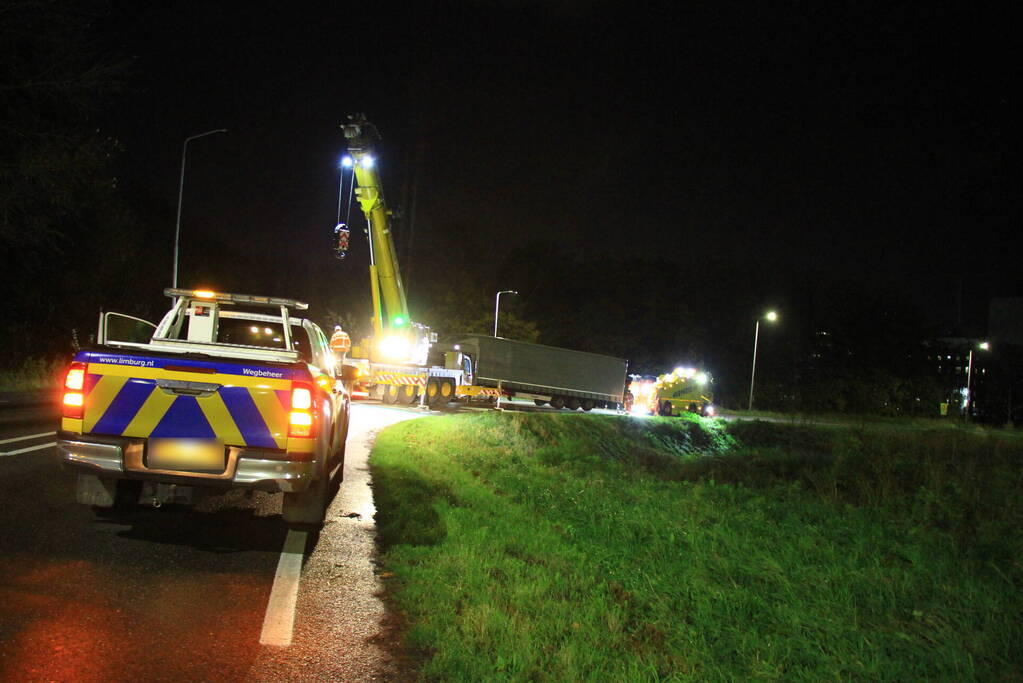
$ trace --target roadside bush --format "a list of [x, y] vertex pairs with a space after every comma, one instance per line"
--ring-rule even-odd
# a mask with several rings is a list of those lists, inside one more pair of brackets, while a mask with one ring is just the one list
[[7, 390], [22, 390], [51, 388], [61, 384], [63, 372], [66, 368], [67, 359], [61, 358], [42, 358], [37, 357], [25, 359], [18, 365], [6, 370], [0, 370], [0, 391]]

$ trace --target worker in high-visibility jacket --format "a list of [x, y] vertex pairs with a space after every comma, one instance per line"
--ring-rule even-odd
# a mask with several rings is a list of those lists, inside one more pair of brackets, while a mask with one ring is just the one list
[[349, 335], [344, 331], [340, 325], [335, 325], [334, 331], [329, 342], [329, 346], [336, 356], [339, 361], [343, 361], [351, 347], [351, 341]]

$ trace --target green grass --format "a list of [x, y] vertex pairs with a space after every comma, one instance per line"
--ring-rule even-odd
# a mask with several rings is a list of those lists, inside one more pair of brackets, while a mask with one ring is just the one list
[[25, 360], [18, 366], [8, 369], [0, 370], [0, 391], [17, 391], [52, 388], [58, 386], [62, 380], [63, 373], [66, 369], [67, 362], [63, 360], [51, 360], [39, 358], [31, 358]]
[[757, 422], [729, 425], [699, 418], [642, 420], [580, 415], [486, 413], [411, 420], [381, 432], [371, 457], [383, 567], [390, 572], [387, 596], [406, 619], [405, 644], [419, 663], [420, 677], [435, 680], [823, 680], [1016, 679], [1023, 676], [1021, 525], [1023, 518], [1023, 450], [1014, 442], [963, 432], [859, 431]]
[[893, 416], [868, 414], [784, 412], [761, 410], [743, 410], [719, 409], [718, 414], [723, 417], [731, 417], [743, 419], [761, 419], [793, 424], [808, 424], [865, 427], [890, 426], [896, 428], [917, 428], [930, 429], [945, 428], [956, 429], [966, 426], [973, 428], [981, 426], [971, 423], [965, 423], [962, 415], [955, 414], [942, 417], [936, 414], [928, 417]]

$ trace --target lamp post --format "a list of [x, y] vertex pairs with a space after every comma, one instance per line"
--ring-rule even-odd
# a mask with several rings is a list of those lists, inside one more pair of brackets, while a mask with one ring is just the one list
[[[344, 178], [345, 169], [354, 168], [354, 161], [352, 157], [348, 155], [342, 157], [340, 164], [341, 170], [339, 185], [339, 192], [337, 214], [337, 219], [336, 223], [340, 225], [340, 217], [342, 202]], [[351, 190], [353, 193], [354, 187], [354, 179], [353, 181]]]
[[[966, 402], [964, 408], [964, 420], [969, 421], [970, 411], [972, 407], [972, 397], [971, 386], [972, 374], [973, 354], [974, 350], [971, 346], [968, 356], [967, 381], [966, 394]], [[981, 350], [989, 350], [990, 346], [989, 342], [985, 341], [977, 344], [977, 348]]]
[[183, 185], [185, 169], [187, 146], [189, 141], [217, 133], [226, 133], [228, 129], [215, 129], [203, 133], [188, 137], [184, 141], [183, 146], [179, 186], [179, 198], [178, 202], [174, 249], [174, 257], [172, 283], [173, 288], [177, 288], [178, 276], [179, 246], [180, 226], [183, 192]]
[[498, 321], [500, 297], [502, 294], [509, 293], [516, 295], [518, 295], [518, 292], [513, 290], [502, 290], [497, 293], [495, 299], [494, 330], [493, 336], [496, 338], [498, 329]]
[[[753, 405], [754, 385], [756, 361], [758, 342], [760, 317], [755, 321], [755, 334], [753, 352], [753, 366], [752, 368], [748, 409], [752, 411]], [[778, 317], [776, 311], [768, 311], [763, 317], [770, 322], [775, 322]]]

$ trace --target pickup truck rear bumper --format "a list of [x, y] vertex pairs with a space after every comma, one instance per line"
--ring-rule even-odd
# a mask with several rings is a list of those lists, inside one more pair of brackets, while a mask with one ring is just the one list
[[63, 432], [58, 434], [57, 447], [65, 466], [78, 471], [116, 479], [137, 479], [192, 486], [206, 486], [224, 488], [248, 488], [274, 492], [300, 492], [307, 489], [315, 473], [316, 463], [309, 459], [309, 454], [296, 454], [294, 460], [287, 459], [288, 453], [229, 446], [225, 470], [221, 473], [200, 473], [183, 471], [153, 470], [146, 467], [144, 455], [145, 441], [137, 439], [89, 436]]

